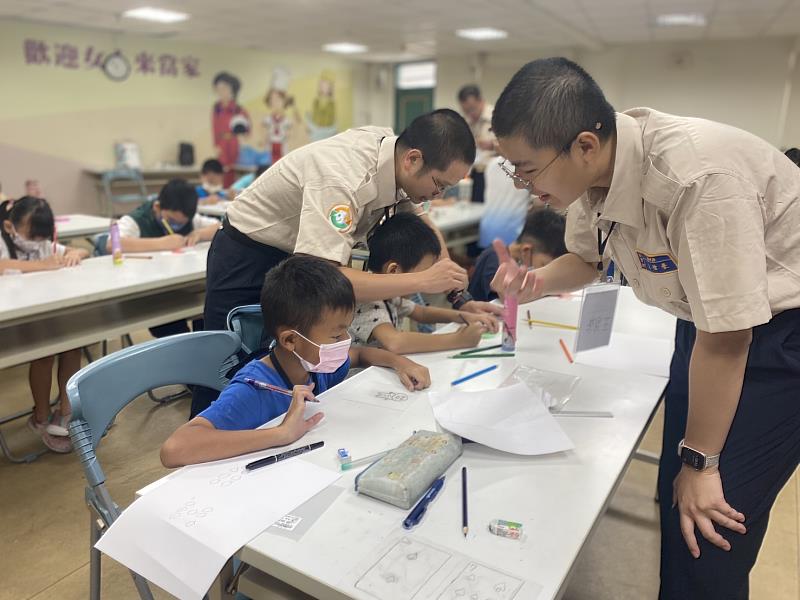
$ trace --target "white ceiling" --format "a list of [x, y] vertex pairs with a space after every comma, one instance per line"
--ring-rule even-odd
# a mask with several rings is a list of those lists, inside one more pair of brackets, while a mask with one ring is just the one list
[[[369, 53], [354, 58], [375, 61], [406, 59], [484, 51], [493, 52], [559, 46], [598, 48], [610, 44], [668, 40], [738, 39], [771, 36], [800, 35], [800, 0], [383, 0], [229, 0], [227, 10], [225, 0], [0, 0], [0, 18], [4, 17], [157, 36], [190, 41], [298, 53], [319, 52], [322, 43], [348, 41], [368, 45]], [[124, 10], [145, 5], [188, 12], [192, 17], [184, 23], [163, 25], [119, 17]], [[707, 27], [657, 28], [654, 23], [657, 14], [699, 11], [707, 16]], [[488, 26], [508, 30], [508, 39], [477, 43], [456, 37], [456, 29]]]

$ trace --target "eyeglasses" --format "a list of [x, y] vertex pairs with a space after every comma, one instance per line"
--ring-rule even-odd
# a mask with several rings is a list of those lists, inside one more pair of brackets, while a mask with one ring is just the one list
[[[575, 135], [555, 156], [541, 169], [537, 175], [528, 180], [516, 174], [516, 167], [506, 159], [501, 162], [500, 166], [504, 173], [513, 180], [515, 184], [520, 186], [527, 190], [531, 190], [536, 180], [540, 178], [549, 167], [559, 158], [570, 151], [572, 145], [577, 138]], [[594, 128], [599, 129], [599, 122]]]
[[452, 189], [456, 187], [456, 185], [452, 185], [442, 184], [438, 182], [431, 176], [432, 181], [436, 191], [435, 190], [434, 196], [443, 196]]

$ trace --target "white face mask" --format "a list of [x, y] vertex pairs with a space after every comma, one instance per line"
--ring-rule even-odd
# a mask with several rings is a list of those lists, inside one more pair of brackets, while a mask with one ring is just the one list
[[215, 184], [203, 183], [203, 187], [208, 193], [212, 194], [217, 193], [223, 190], [223, 186], [218, 184]]
[[35, 253], [41, 249], [43, 245], [43, 241], [28, 240], [15, 231], [12, 231], [11, 236], [13, 242], [17, 249], [26, 254], [31, 254]]

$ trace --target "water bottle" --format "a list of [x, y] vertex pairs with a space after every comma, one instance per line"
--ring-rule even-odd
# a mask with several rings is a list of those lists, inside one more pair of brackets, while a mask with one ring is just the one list
[[123, 258], [120, 237], [119, 227], [117, 221], [112, 221], [110, 228], [111, 249], [113, 262], [114, 265], [121, 265], [123, 262]]

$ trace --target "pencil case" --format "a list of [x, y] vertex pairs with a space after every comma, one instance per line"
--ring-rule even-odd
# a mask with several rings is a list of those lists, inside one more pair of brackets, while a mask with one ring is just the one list
[[355, 480], [355, 491], [405, 509], [409, 509], [462, 453], [462, 443], [460, 437], [447, 433], [438, 433], [427, 431], [417, 431], [409, 438], [358, 475]]

